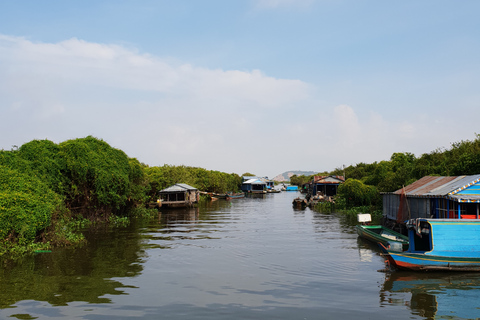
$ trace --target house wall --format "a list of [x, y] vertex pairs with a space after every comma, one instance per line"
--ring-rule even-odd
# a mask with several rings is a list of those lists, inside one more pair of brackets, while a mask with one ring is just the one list
[[431, 213], [430, 206], [430, 199], [426, 198], [407, 198], [407, 201], [408, 205], [407, 210], [410, 210], [410, 217], [411, 219], [420, 218], [430, 218]]
[[382, 198], [383, 204], [383, 216], [384, 216], [390, 220], [397, 220], [397, 216], [399, 207], [400, 196], [396, 194], [384, 194]]
[[[435, 199], [425, 198], [419, 198], [407, 197], [404, 206], [404, 210], [405, 214], [404, 219], [426, 218], [430, 218], [433, 213], [431, 206], [431, 201], [435, 201]], [[382, 199], [383, 201], [383, 215], [392, 220], [397, 220], [400, 203], [400, 195], [396, 194], [385, 194]]]

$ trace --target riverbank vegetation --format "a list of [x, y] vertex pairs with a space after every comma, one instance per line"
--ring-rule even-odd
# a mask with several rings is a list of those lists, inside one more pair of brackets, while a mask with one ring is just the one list
[[172, 166], [150, 167], [141, 163], [137, 159], [128, 157], [123, 151], [112, 147], [102, 140], [90, 136], [85, 138], [69, 140], [58, 144], [48, 140], [34, 140], [10, 151], [0, 150], [0, 240], [0, 255], [10, 252], [25, 252], [49, 248], [54, 246], [71, 245], [81, 243], [83, 238], [76, 230], [95, 223], [125, 224], [129, 216], [135, 216], [153, 214], [146, 207], [151, 202], [156, 200], [158, 191], [176, 183], [187, 183], [203, 191], [217, 192], [238, 191], [242, 180], [238, 175], [184, 166]]
[[[147, 209], [148, 204], [155, 201], [159, 191], [175, 183], [186, 183], [202, 191], [221, 193], [239, 190], [242, 178], [238, 175], [192, 167], [167, 165], [151, 167], [141, 163], [136, 159], [128, 157], [123, 151], [112, 147], [102, 140], [89, 136], [84, 138], [69, 140], [57, 144], [48, 140], [34, 140], [10, 151], [0, 150], [0, 254], [29, 252], [48, 249], [52, 247], [82, 243], [83, 237], [77, 230], [96, 223], [108, 223], [112, 225], [122, 225], [128, 223], [129, 217], [152, 215], [155, 211]], [[323, 175], [346, 175], [347, 181], [339, 186], [334, 210], [342, 210], [354, 217], [360, 212], [371, 212], [375, 218], [381, 216], [381, 192], [392, 192], [427, 175], [470, 175], [480, 173], [480, 135], [476, 135], [473, 141], [462, 141], [452, 144], [450, 149], [432, 151], [417, 157], [410, 153], [394, 153], [389, 160], [368, 164], [362, 163], [318, 174]], [[311, 180], [313, 176], [293, 176], [291, 184], [301, 185]], [[318, 210], [332, 210], [332, 204], [318, 204]]]
[[[358, 208], [362, 208], [363, 212], [373, 213], [375, 217], [381, 216], [382, 204], [380, 192], [393, 192], [427, 175], [442, 176], [475, 175], [480, 173], [480, 134], [475, 134], [475, 139], [452, 143], [450, 149], [437, 149], [429, 153], [425, 153], [418, 157], [411, 153], [393, 153], [389, 160], [374, 162], [370, 164], [360, 163], [343, 168], [338, 168], [330, 172], [325, 172], [317, 175], [337, 175], [346, 177], [346, 182], [339, 186], [335, 208], [356, 215]], [[291, 182], [298, 185], [312, 180], [314, 176], [306, 177], [292, 177]], [[320, 206], [319, 210], [326, 210]]]

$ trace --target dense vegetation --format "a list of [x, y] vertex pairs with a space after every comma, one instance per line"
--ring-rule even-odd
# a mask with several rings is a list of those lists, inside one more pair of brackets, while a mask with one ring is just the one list
[[[92, 221], [114, 221], [128, 217], [133, 212], [145, 212], [148, 203], [156, 200], [158, 191], [176, 183], [186, 183], [203, 191], [220, 193], [240, 190], [241, 176], [191, 167], [167, 165], [152, 167], [142, 164], [135, 158], [130, 158], [122, 151], [112, 147], [102, 140], [90, 136], [85, 138], [70, 140], [57, 144], [48, 140], [34, 140], [14, 150], [0, 152], [0, 255], [10, 251], [21, 251], [47, 248], [51, 246], [81, 242], [81, 235], [74, 233], [75, 228]], [[377, 212], [381, 206], [380, 192], [394, 191], [426, 175], [468, 175], [480, 173], [480, 134], [475, 139], [454, 143], [449, 150], [435, 150], [417, 157], [410, 153], [394, 153], [389, 160], [369, 164], [361, 163], [329, 172], [320, 173], [320, 175], [344, 175], [349, 179], [338, 188], [337, 206], [348, 209], [368, 207]], [[290, 181], [294, 184], [301, 185], [311, 180], [312, 176], [293, 176]]]
[[[442, 150], [438, 149], [417, 157], [411, 153], [394, 153], [389, 160], [376, 162], [370, 164], [360, 163], [343, 168], [338, 168], [331, 172], [320, 173], [317, 175], [338, 175], [347, 177], [346, 182], [339, 187], [337, 204], [346, 208], [350, 208], [362, 206], [369, 206], [376, 210], [381, 209], [381, 201], [380, 192], [393, 192], [425, 176], [431, 175], [444, 176], [471, 175], [480, 174], [480, 135], [476, 133], [474, 141], [469, 140], [453, 143], [450, 149]], [[295, 176], [290, 179], [293, 184], [300, 185], [312, 180], [314, 176]]]
[[118, 217], [125, 217], [136, 208], [145, 208], [150, 201], [155, 201], [158, 191], [176, 183], [186, 183], [203, 191], [219, 192], [238, 191], [242, 180], [238, 175], [182, 166], [147, 167], [134, 158], [130, 158], [122, 151], [112, 147], [102, 140], [90, 136], [85, 138], [70, 140], [57, 144], [48, 140], [34, 140], [21, 146], [18, 150], [0, 151], [0, 234], [1, 254], [20, 247], [43, 248], [53, 245], [59, 245], [77, 242], [82, 238], [72, 232], [75, 226], [84, 225], [86, 221], [111, 221]]

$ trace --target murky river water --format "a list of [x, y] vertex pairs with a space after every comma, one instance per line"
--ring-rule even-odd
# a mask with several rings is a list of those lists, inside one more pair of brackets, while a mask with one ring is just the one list
[[292, 200], [300, 194], [293, 192], [285, 192], [258, 198], [248, 198], [229, 201], [221, 200], [205, 204], [196, 209], [186, 211], [163, 213], [153, 221], [135, 221], [130, 227], [113, 230], [93, 230], [86, 234], [90, 244], [78, 249], [65, 249], [36, 255], [15, 263], [3, 261], [0, 266], [0, 319], [239, 319], [474, 319], [480, 317], [480, 274], [425, 274], [398, 272], [392, 274], [378, 271], [384, 269], [384, 260], [375, 247], [358, 239], [353, 227], [334, 214], [319, 214], [308, 209], [301, 211], [292, 209]]

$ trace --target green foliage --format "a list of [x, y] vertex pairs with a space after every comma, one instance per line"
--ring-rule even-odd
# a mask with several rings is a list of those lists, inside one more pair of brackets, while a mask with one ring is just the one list
[[313, 176], [306, 176], [302, 175], [298, 176], [296, 175], [294, 175], [290, 177], [290, 182], [292, 185], [296, 185], [300, 187], [306, 183], [310, 182], [313, 178]]
[[147, 175], [150, 187], [149, 191], [150, 201], [154, 201], [158, 196], [158, 191], [177, 183], [185, 183], [206, 192], [224, 193], [230, 191], [237, 192], [241, 185], [241, 178], [236, 174], [232, 174], [216, 171], [210, 171], [202, 168], [182, 166], [175, 166], [165, 165], [161, 167], [149, 167], [145, 168], [146, 175]]
[[0, 191], [0, 240], [9, 237], [17, 241], [21, 244], [27, 244], [33, 242], [38, 233], [46, 229], [50, 224], [54, 212], [60, 209], [61, 203], [60, 197], [45, 184], [38, 177], [22, 173], [16, 170], [0, 165], [0, 184], [2, 188]]
[[24, 166], [22, 171], [28, 173], [33, 173], [40, 178], [54, 191], [59, 194], [63, 195], [65, 186], [67, 183], [66, 177], [62, 174], [65, 170], [65, 162], [63, 156], [61, 158], [59, 146], [51, 141], [47, 140], [34, 140], [25, 144], [20, 147], [17, 155], [19, 159], [23, 160], [26, 165]]
[[341, 198], [345, 199], [346, 208], [362, 206], [366, 206], [376, 205], [380, 203], [380, 196], [377, 190], [374, 186], [370, 186], [365, 184], [359, 180], [353, 179], [347, 179], [344, 183], [339, 185], [338, 190], [338, 194]]
[[[0, 237], [0, 255], [10, 252], [26, 252], [38, 247], [43, 247], [81, 244], [84, 240], [82, 234], [76, 231], [92, 225], [97, 221], [104, 221], [115, 227], [128, 225], [128, 216], [143, 217], [151, 217], [157, 214], [156, 210], [145, 209], [148, 202], [157, 198], [158, 191], [178, 182], [189, 184], [203, 191], [216, 192], [239, 191], [242, 179], [237, 175], [191, 167], [177, 166], [149, 167], [140, 163], [137, 159], [129, 158], [123, 151], [113, 148], [102, 140], [89, 136], [56, 144], [48, 140], [33, 140], [21, 146], [18, 150], [0, 151]], [[35, 240], [42, 241], [42, 245], [33, 243]]]
[[125, 205], [129, 195], [130, 187], [130, 165], [129, 160], [124, 152], [111, 147], [105, 142], [90, 136], [85, 138], [65, 141], [60, 144], [60, 154], [64, 160], [66, 165], [65, 177], [71, 182], [66, 191], [67, 198], [74, 206], [87, 207], [94, 207], [108, 214], [112, 208], [118, 210]]
[[330, 213], [335, 211], [336, 207], [335, 203], [331, 202], [317, 202], [319, 203], [315, 204], [314, 210], [319, 212], [326, 213]]
[[242, 173], [241, 177], [252, 177], [257, 175], [247, 172], [243, 174]]
[[351, 224], [355, 224], [358, 222], [357, 217], [358, 214], [369, 213], [371, 214], [372, 220], [372, 224], [380, 224], [381, 222], [382, 214], [383, 216], [382, 210], [377, 209], [377, 207], [373, 206], [359, 206], [357, 207], [352, 207], [347, 209], [339, 210], [343, 215], [346, 220]]

